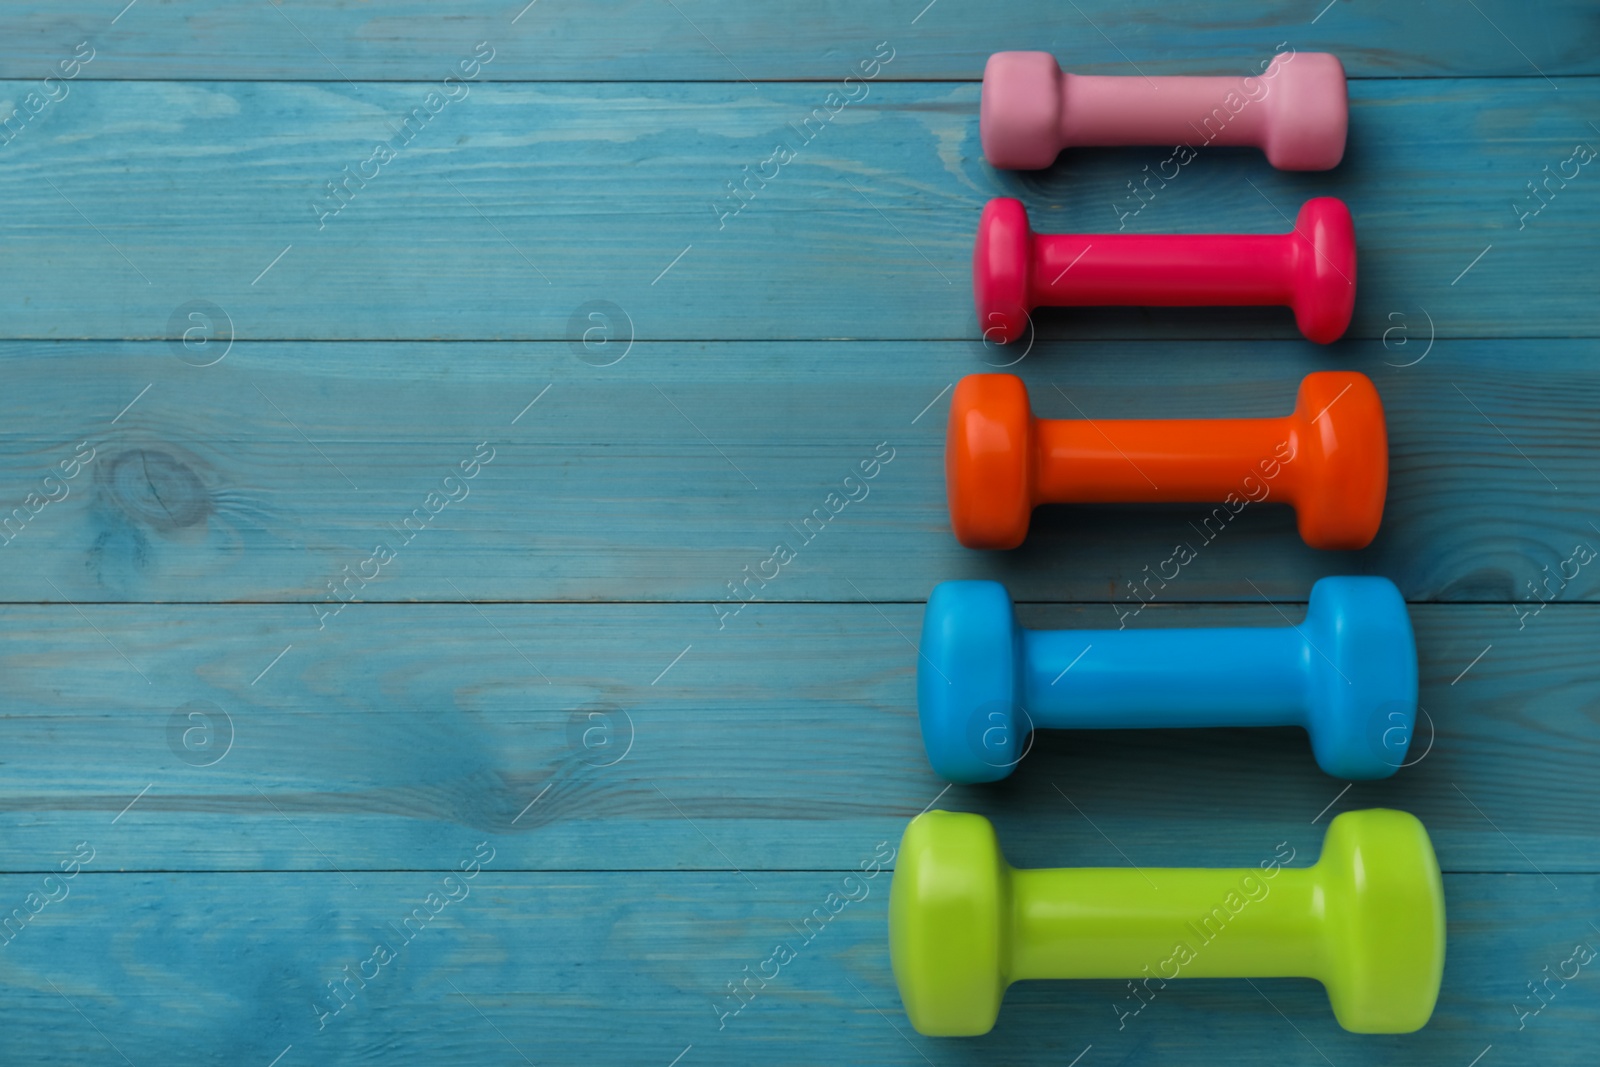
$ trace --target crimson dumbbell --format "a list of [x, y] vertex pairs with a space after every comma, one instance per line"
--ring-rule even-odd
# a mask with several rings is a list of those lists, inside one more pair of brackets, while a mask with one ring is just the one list
[[1346, 550], [1364, 548], [1378, 531], [1386, 495], [1388, 464], [1386, 425], [1381, 399], [1371, 380], [1359, 373], [1326, 371], [1310, 374], [1301, 381], [1293, 414], [1281, 418], [1162, 420], [1036, 419], [1023, 381], [1011, 374], [967, 375], [954, 390], [947, 433], [946, 478], [952, 526], [959, 541], [968, 548], [1009, 549], [1022, 544], [1036, 503], [1217, 503], [1224, 523], [1250, 500], [1282, 500], [1293, 505], [1305, 543], [1319, 549]]
[[982, 213], [973, 255], [973, 284], [979, 322], [984, 338], [1005, 343], [1024, 334], [1032, 308], [1040, 306], [1220, 306], [1275, 305], [1292, 307], [1299, 330], [1310, 340], [1328, 344], [1343, 335], [1351, 319], [1356, 291], [1356, 249], [1353, 221], [1346, 205], [1334, 197], [1309, 199], [1299, 211], [1291, 233], [1238, 235], [1034, 234], [1022, 202], [1009, 198], [992, 198]]

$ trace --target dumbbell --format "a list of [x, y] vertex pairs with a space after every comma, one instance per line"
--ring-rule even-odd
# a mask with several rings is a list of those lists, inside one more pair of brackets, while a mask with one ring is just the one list
[[1336, 56], [1325, 53], [1279, 54], [1259, 77], [1088, 76], [1063, 73], [1052, 55], [1044, 52], [1017, 51], [992, 54], [983, 76], [980, 128], [985, 157], [998, 169], [1038, 169], [1049, 166], [1067, 146], [1186, 145], [1260, 146], [1274, 167], [1287, 170], [1326, 170], [1340, 163], [1349, 123], [1345, 70]]
[[1307, 730], [1318, 766], [1333, 776], [1357, 781], [1388, 777], [1404, 763], [1415, 720], [1419, 677], [1414, 639], [1404, 599], [1391, 581], [1380, 577], [1326, 577], [1314, 583], [1304, 622], [1281, 627], [1029, 630], [1019, 627], [1008, 592], [997, 581], [946, 581], [933, 588], [925, 610], [918, 660], [918, 709], [923, 740], [933, 771], [948, 781], [966, 784], [1002, 780], [1023, 757], [1033, 729], [1107, 729], [1298, 725]]
[[1034, 234], [1022, 202], [1011, 198], [992, 198], [982, 213], [973, 255], [973, 282], [979, 324], [985, 339], [1005, 344], [1024, 335], [1032, 308], [1040, 306], [1216, 306], [1279, 305], [1292, 307], [1299, 330], [1310, 340], [1327, 344], [1341, 337], [1350, 323], [1355, 298], [1356, 251], [1353, 221], [1346, 205], [1334, 197], [1306, 200], [1288, 234], [1204, 235], [1182, 234]]
[[1397, 810], [1369, 809], [1339, 814], [1328, 826], [1320, 858], [1311, 868], [1282, 868], [1276, 859], [1243, 869], [1171, 868], [1014, 869], [1006, 862], [990, 821], [976, 814], [932, 810], [913, 819], [903, 836], [891, 885], [888, 926], [892, 967], [907, 1015], [918, 1032], [933, 1036], [976, 1036], [993, 1028], [1007, 985], [1016, 980], [1139, 978], [1151, 995], [1175, 978], [1308, 977], [1323, 982], [1339, 1025], [1357, 1033], [1407, 1033], [1426, 1025], [1438, 996], [1446, 945], [1444, 896], [1438, 863], [1426, 830], [1414, 816]]
[[1062, 420], [1034, 418], [1022, 379], [1006, 374], [969, 375], [954, 390], [947, 431], [946, 481], [952, 528], [959, 542], [969, 548], [1010, 549], [1024, 542], [1036, 503], [1214, 502], [1219, 529], [1251, 502], [1281, 500], [1295, 507], [1299, 532], [1307, 545], [1328, 551], [1365, 548], [1378, 532], [1386, 496], [1388, 465], [1386, 425], [1381, 400], [1371, 380], [1358, 372], [1313, 372], [1301, 381], [1293, 414], [1278, 418], [1182, 420]]

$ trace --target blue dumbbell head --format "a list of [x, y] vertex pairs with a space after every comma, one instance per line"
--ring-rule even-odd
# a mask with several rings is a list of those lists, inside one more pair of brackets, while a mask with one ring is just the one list
[[1388, 777], [1404, 763], [1414, 729], [1418, 692], [1417, 662], [1414, 638], [1405, 602], [1392, 581], [1376, 577], [1328, 577], [1314, 583], [1306, 620], [1300, 627], [1307, 639], [1311, 683], [1306, 725], [1319, 766], [1333, 776], [1357, 781]]
[[948, 781], [967, 784], [1006, 778], [1025, 752], [1032, 724], [1020, 701], [1021, 635], [1007, 590], [997, 582], [971, 580], [941, 582], [931, 593], [924, 616], [918, 675], [918, 709], [926, 749], [935, 772]]
[[1034, 728], [1118, 728], [1253, 725], [1301, 725], [1310, 733], [1317, 762], [1329, 774], [1348, 779], [1386, 778], [1404, 763], [1415, 723], [1417, 680], [1415, 645], [1405, 603], [1391, 581], [1375, 577], [1335, 577], [1315, 583], [1304, 622], [1291, 627], [1056, 631], [1025, 631], [1018, 626], [1006, 589], [989, 581], [951, 581], [934, 588], [924, 618], [918, 675], [919, 718], [928, 755], [935, 771], [950, 782], [973, 783], [1004, 779], [1025, 754]]

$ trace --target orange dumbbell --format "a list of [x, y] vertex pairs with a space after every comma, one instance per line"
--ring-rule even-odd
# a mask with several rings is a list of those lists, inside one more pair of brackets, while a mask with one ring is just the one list
[[969, 548], [1010, 549], [1024, 541], [1033, 507], [1043, 503], [1216, 502], [1235, 513], [1249, 502], [1272, 498], [1295, 507], [1300, 534], [1308, 546], [1331, 550], [1359, 549], [1370, 543], [1379, 528], [1387, 489], [1387, 436], [1383, 408], [1375, 386], [1365, 375], [1351, 372], [1316, 372], [1301, 381], [1294, 413], [1282, 418], [1186, 420], [1052, 420], [1033, 417], [1024, 383], [1013, 375], [987, 374], [964, 377], [954, 392], [946, 444], [946, 479], [952, 526], [959, 541]]

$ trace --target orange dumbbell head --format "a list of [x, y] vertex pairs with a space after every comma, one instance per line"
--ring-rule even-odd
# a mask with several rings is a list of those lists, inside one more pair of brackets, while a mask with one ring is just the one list
[[1034, 424], [1024, 383], [1012, 374], [969, 375], [958, 384], [952, 398], [946, 445], [946, 481], [952, 526], [959, 541], [965, 546], [1002, 549], [1016, 548], [1025, 538], [1035, 500], [1032, 473]]
[[1290, 437], [1296, 455], [1289, 465], [1302, 471], [1293, 498], [1299, 532], [1307, 545], [1325, 550], [1352, 550], [1366, 547], [1375, 537], [1381, 523], [1387, 491], [1388, 447], [1384, 409], [1375, 385], [1365, 375], [1343, 372], [1319, 372], [1306, 376], [1299, 388]]

